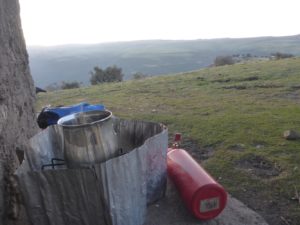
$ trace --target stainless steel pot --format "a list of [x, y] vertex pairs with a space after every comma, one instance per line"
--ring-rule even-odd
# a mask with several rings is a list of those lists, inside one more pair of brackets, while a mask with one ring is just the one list
[[70, 115], [64, 117], [59, 120], [58, 123], [62, 128], [63, 137], [64, 155], [68, 168], [74, 168], [90, 166], [93, 164], [100, 163], [118, 155], [118, 146], [117, 135], [113, 128], [112, 112], [108, 111], [90, 111], [88, 112], [83, 112]]

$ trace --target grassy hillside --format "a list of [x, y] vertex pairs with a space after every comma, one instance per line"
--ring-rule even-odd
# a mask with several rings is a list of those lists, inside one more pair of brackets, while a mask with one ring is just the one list
[[300, 190], [300, 141], [288, 141], [282, 138], [283, 131], [290, 129], [300, 130], [300, 57], [286, 60], [256, 62], [204, 69], [196, 72], [153, 78], [137, 81], [128, 81], [120, 83], [102, 85], [72, 90], [61, 91], [39, 95], [37, 107], [39, 109], [44, 105], [66, 105], [86, 101], [92, 103], [103, 103], [117, 116], [121, 117], [163, 122], [169, 126], [170, 136], [176, 132], [181, 132], [184, 137], [183, 145], [197, 160], [202, 161], [203, 166], [234, 196], [239, 198], [255, 210], [259, 212], [272, 224], [299, 224], [300, 214], [300, 206], [297, 200], [293, 199], [296, 190]]
[[216, 56], [220, 55], [245, 54], [250, 54], [258, 56], [270, 56], [271, 53], [278, 52], [289, 53], [300, 56], [300, 36], [275, 37], [245, 38], [239, 39], [218, 39], [179, 41], [162, 40], [113, 43], [85, 45], [72, 45], [48, 47], [28, 47], [31, 71], [37, 86], [44, 87], [54, 82], [69, 81], [81, 81], [87, 85], [90, 76], [89, 73], [96, 65], [103, 68], [114, 64], [122, 68], [125, 74], [125, 79], [130, 79], [132, 74], [136, 72], [141, 72], [150, 75], [159, 75], [197, 70], [212, 64]]

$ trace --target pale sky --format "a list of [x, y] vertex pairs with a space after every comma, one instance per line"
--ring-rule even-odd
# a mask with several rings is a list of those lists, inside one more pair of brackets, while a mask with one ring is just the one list
[[199, 39], [231, 37], [282, 36], [300, 34], [300, 0], [295, 0], [20, 0], [22, 24], [27, 45], [48, 45], [96, 43], [122, 41], [160, 39]]

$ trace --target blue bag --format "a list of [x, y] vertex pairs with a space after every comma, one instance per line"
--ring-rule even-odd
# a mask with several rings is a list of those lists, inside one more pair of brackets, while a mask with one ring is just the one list
[[102, 111], [105, 110], [105, 106], [100, 104], [98, 105], [92, 105], [88, 103], [83, 102], [75, 105], [49, 108], [47, 107], [42, 110], [37, 119], [38, 124], [40, 128], [44, 129], [51, 125], [57, 124], [57, 122], [60, 118], [74, 113], [91, 111], [98, 110]]

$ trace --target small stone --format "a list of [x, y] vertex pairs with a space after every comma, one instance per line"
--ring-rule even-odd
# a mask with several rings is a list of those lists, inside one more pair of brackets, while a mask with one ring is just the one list
[[292, 169], [295, 171], [299, 170], [298, 169], [298, 167], [296, 166]]
[[245, 150], [245, 145], [241, 143], [239, 143], [237, 144], [231, 145], [229, 148], [232, 150], [238, 151], [242, 151]]
[[283, 137], [287, 140], [296, 140], [300, 139], [300, 134], [297, 132], [293, 130], [286, 130], [285, 132], [284, 130]]

